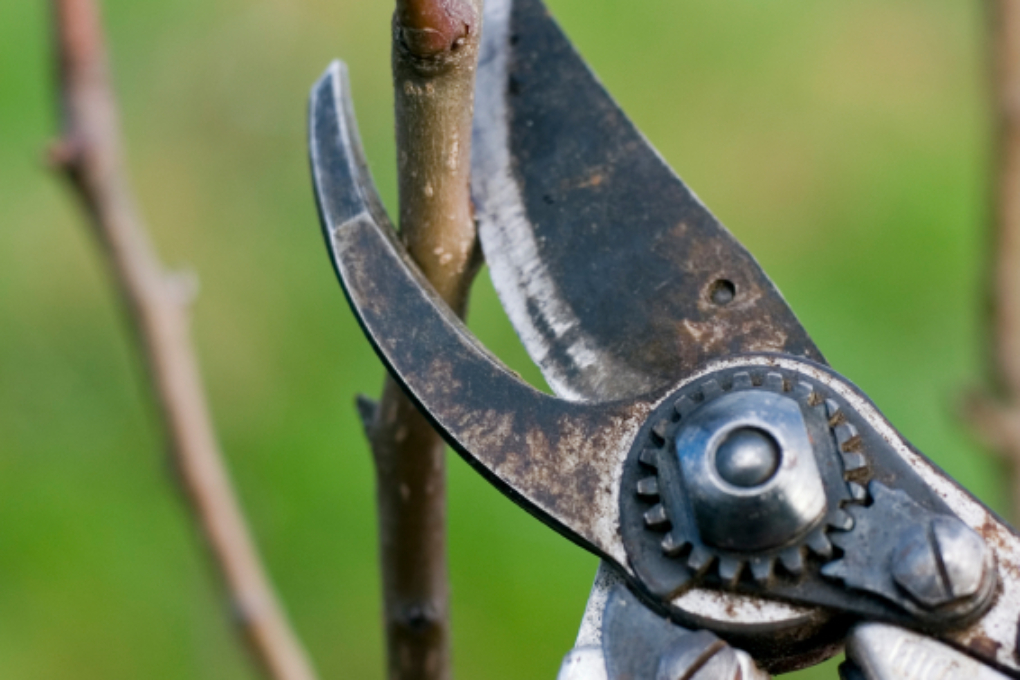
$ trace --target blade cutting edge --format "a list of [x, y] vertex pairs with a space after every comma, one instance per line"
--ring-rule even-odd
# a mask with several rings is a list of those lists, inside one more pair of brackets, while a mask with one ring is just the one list
[[775, 287], [753, 259], [682, 182], [615, 104], [538, 0], [489, 0], [486, 5], [473, 140], [473, 190], [483, 247], [496, 290], [526, 348], [556, 393], [568, 399], [601, 401], [631, 397], [667, 388], [706, 360], [740, 352], [779, 352], [821, 361], [821, 356]]

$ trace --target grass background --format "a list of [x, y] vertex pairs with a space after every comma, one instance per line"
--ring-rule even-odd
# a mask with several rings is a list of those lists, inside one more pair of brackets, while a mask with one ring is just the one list
[[[978, 448], [952, 415], [959, 389], [980, 379], [981, 283], [990, 163], [983, 5], [975, 0], [548, 0], [559, 20], [636, 123], [771, 274], [834, 367], [861, 385], [912, 441], [995, 509], [1006, 507], [1004, 470]], [[321, 243], [305, 160], [305, 100], [311, 83], [334, 56], [349, 62], [364, 142], [385, 199], [393, 207], [395, 191], [388, 53], [390, 1], [353, 0], [108, 0], [104, 5], [134, 185], [165, 261], [197, 270], [202, 285], [193, 328], [223, 446], [269, 569], [324, 678], [382, 678], [372, 470], [351, 403], [355, 392], [377, 393], [382, 373], [341, 296]], [[233, 637], [223, 599], [167, 465], [139, 362], [91, 236], [66, 192], [42, 167], [41, 152], [54, 129], [47, 3], [0, 0], [0, 677], [21, 679], [250, 678], [253, 668]], [[574, 636], [596, 561], [526, 516], [451, 456], [450, 539], [456, 672], [460, 678], [552, 678]], [[538, 380], [483, 275], [476, 286], [470, 325], [509, 364]], [[835, 677], [832, 665], [800, 678]]]

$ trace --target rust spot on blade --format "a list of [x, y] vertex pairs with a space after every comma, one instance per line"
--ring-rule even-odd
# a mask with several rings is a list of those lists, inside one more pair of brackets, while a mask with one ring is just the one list
[[968, 642], [968, 648], [981, 658], [990, 659], [996, 658], [998, 650], [1003, 646], [998, 642], [983, 635], [978, 635]]

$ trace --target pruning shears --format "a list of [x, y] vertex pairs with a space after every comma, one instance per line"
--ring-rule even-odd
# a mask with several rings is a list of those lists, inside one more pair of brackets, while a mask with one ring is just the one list
[[1020, 535], [908, 443], [856, 386], [832, 370], [766, 274], [646, 141], [597, 81], [539, 0], [487, 0], [478, 76], [472, 164], [472, 188], [483, 251], [503, 307], [555, 395], [532, 388], [485, 349], [433, 290], [402, 247], [376, 193], [360, 146], [344, 66], [336, 61], [313, 88], [310, 112], [310, 156], [319, 213], [332, 261], [351, 307], [382, 362], [452, 447], [492, 484], [543, 523], [602, 558], [575, 647], [564, 659], [559, 680], [748, 680], [813, 665], [846, 648], [845, 680], [1019, 678]]

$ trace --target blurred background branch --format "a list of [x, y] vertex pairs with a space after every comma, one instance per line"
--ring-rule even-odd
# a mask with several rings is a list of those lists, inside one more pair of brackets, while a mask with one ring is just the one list
[[[463, 318], [471, 285], [480, 264], [470, 197], [470, 149], [474, 86], [481, 25], [481, 0], [397, 0], [392, 23], [392, 52], [400, 226], [401, 237], [416, 262], [439, 294]], [[446, 483], [445, 444], [393, 380], [387, 377], [378, 407], [359, 397], [359, 406], [375, 463], [388, 676], [392, 680], [445, 680], [451, 677], [449, 594], [446, 528]]]
[[189, 332], [189, 308], [196, 284], [191, 277], [163, 269], [129, 191], [121, 150], [121, 135], [97, 0], [53, 0], [63, 135], [50, 148], [50, 161], [65, 176], [85, 208], [128, 313], [128, 317], [146, 363], [154, 397], [160, 411], [170, 454], [193, 510], [230, 597], [232, 611], [253, 655], [268, 676], [276, 680], [314, 680], [315, 674], [277, 599], [256, 549], [219, 450]]
[[991, 70], [992, 107], [995, 123], [993, 130], [992, 218], [986, 276], [988, 283], [987, 297], [989, 304], [986, 320], [986, 389], [967, 394], [964, 404], [965, 413], [978, 437], [1001, 457], [1010, 470], [1011, 522], [1020, 522], [1020, 0], [991, 0], [990, 5], [989, 37]]

